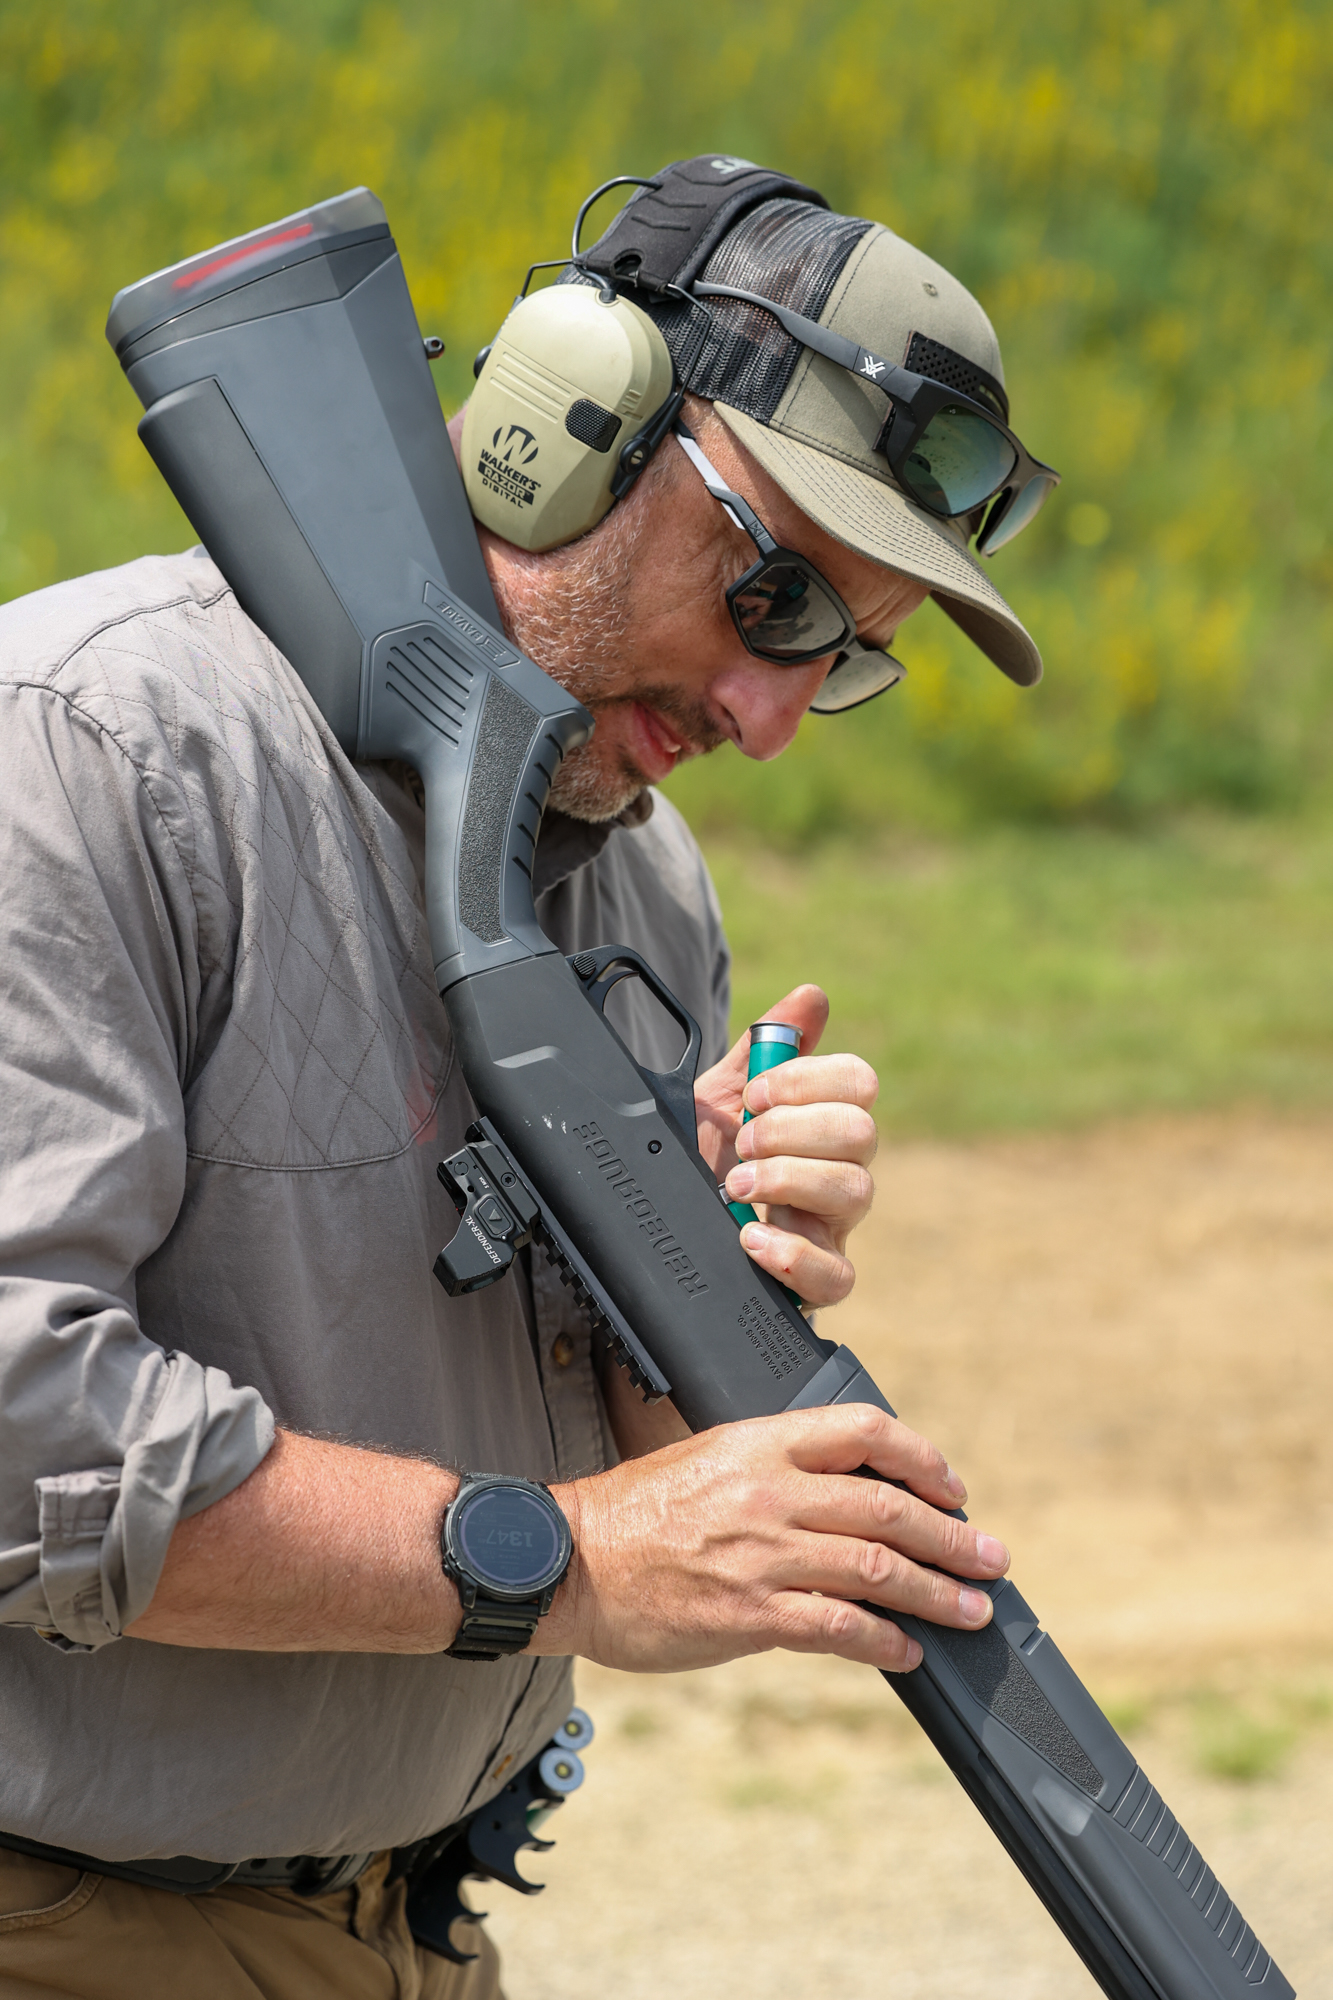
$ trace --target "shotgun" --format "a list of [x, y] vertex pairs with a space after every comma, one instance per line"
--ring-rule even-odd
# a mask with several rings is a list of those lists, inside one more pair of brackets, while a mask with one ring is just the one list
[[[442, 1171], [463, 1220], [435, 1267], [450, 1291], [471, 1291], [503, 1274], [524, 1242], [542, 1241], [645, 1396], [670, 1396], [691, 1428], [845, 1401], [891, 1407], [850, 1350], [821, 1339], [777, 1283], [751, 1262], [697, 1148], [693, 1087], [700, 1031], [640, 955], [614, 945], [564, 958], [538, 927], [530, 877], [543, 810], [557, 765], [592, 729], [589, 714], [504, 637], [397, 251], [378, 199], [359, 188], [215, 248], [118, 293], [106, 333], [145, 409], [138, 433], [240, 603], [299, 673], [349, 757], [405, 760], [421, 774], [427, 799], [426, 903], [437, 980], [480, 1120]], [[1111, 2000], [1288, 2000], [1294, 1991], [1011, 1581], [989, 1584], [994, 1620], [971, 1634], [900, 1618], [924, 1650], [920, 1667], [889, 1680]], [[680, 1024], [688, 1046], [669, 1074], [639, 1066], [603, 1014], [608, 992], [623, 978], [641, 979]]]

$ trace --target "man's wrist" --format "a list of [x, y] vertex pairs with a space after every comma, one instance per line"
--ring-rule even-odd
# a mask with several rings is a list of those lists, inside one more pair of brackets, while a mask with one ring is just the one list
[[460, 1607], [459, 1623], [448, 1652], [459, 1660], [494, 1661], [528, 1650], [563, 1581], [573, 1553], [572, 1531], [567, 1517], [547, 1485], [513, 1475], [465, 1472], [445, 1513], [440, 1536], [441, 1570], [454, 1587]]
[[541, 1619], [526, 1652], [529, 1656], [568, 1657], [581, 1653], [579, 1617], [586, 1566], [583, 1539], [589, 1523], [588, 1489], [594, 1482], [588, 1478], [550, 1486], [551, 1496], [569, 1523], [573, 1546], [568, 1568], [556, 1590], [549, 1613]]
[[430, 1650], [444, 1652], [454, 1642], [462, 1617], [462, 1607], [456, 1584], [440, 1569], [439, 1552], [444, 1520], [461, 1484], [458, 1474], [450, 1472], [443, 1475], [444, 1485], [442, 1497], [436, 1494], [431, 1517], [430, 1539], [434, 1610], [431, 1623]]

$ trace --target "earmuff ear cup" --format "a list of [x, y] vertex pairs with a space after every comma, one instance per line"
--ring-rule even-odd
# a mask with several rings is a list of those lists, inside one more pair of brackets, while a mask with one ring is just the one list
[[555, 285], [521, 300], [509, 314], [487, 355], [465, 417], [461, 454], [467, 495], [474, 517], [507, 541], [530, 551], [543, 551], [574, 540], [594, 527], [609, 510], [624, 448], [672, 394], [673, 364], [662, 335], [647, 314], [621, 297], [608, 298], [585, 285]]

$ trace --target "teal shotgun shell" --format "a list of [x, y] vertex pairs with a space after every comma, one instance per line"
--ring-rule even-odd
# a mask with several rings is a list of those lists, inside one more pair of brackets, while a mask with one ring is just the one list
[[[785, 1023], [761, 1022], [751, 1026], [747, 1081], [795, 1057], [800, 1051], [801, 1031]], [[754, 1208], [749, 1202], [727, 1200], [726, 1206], [739, 1227], [759, 1219]], [[801, 1304], [799, 1297], [788, 1287], [784, 1287], [795, 1304]], [[750, 1122], [751, 1115], [747, 1109], [743, 1115], [742, 1124]]]
[[[793, 1058], [800, 1052], [801, 1031], [785, 1023], [762, 1022], [752, 1025], [747, 1081]], [[743, 1114], [742, 1124], [750, 1122], [751, 1115], [747, 1109]]]

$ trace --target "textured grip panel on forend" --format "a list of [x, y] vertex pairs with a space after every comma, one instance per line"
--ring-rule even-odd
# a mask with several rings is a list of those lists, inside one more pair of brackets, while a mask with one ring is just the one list
[[974, 1633], [941, 1626], [931, 1628], [934, 1640], [976, 1699], [1093, 1799], [1104, 1790], [1104, 1777], [998, 1628], [993, 1623]]

